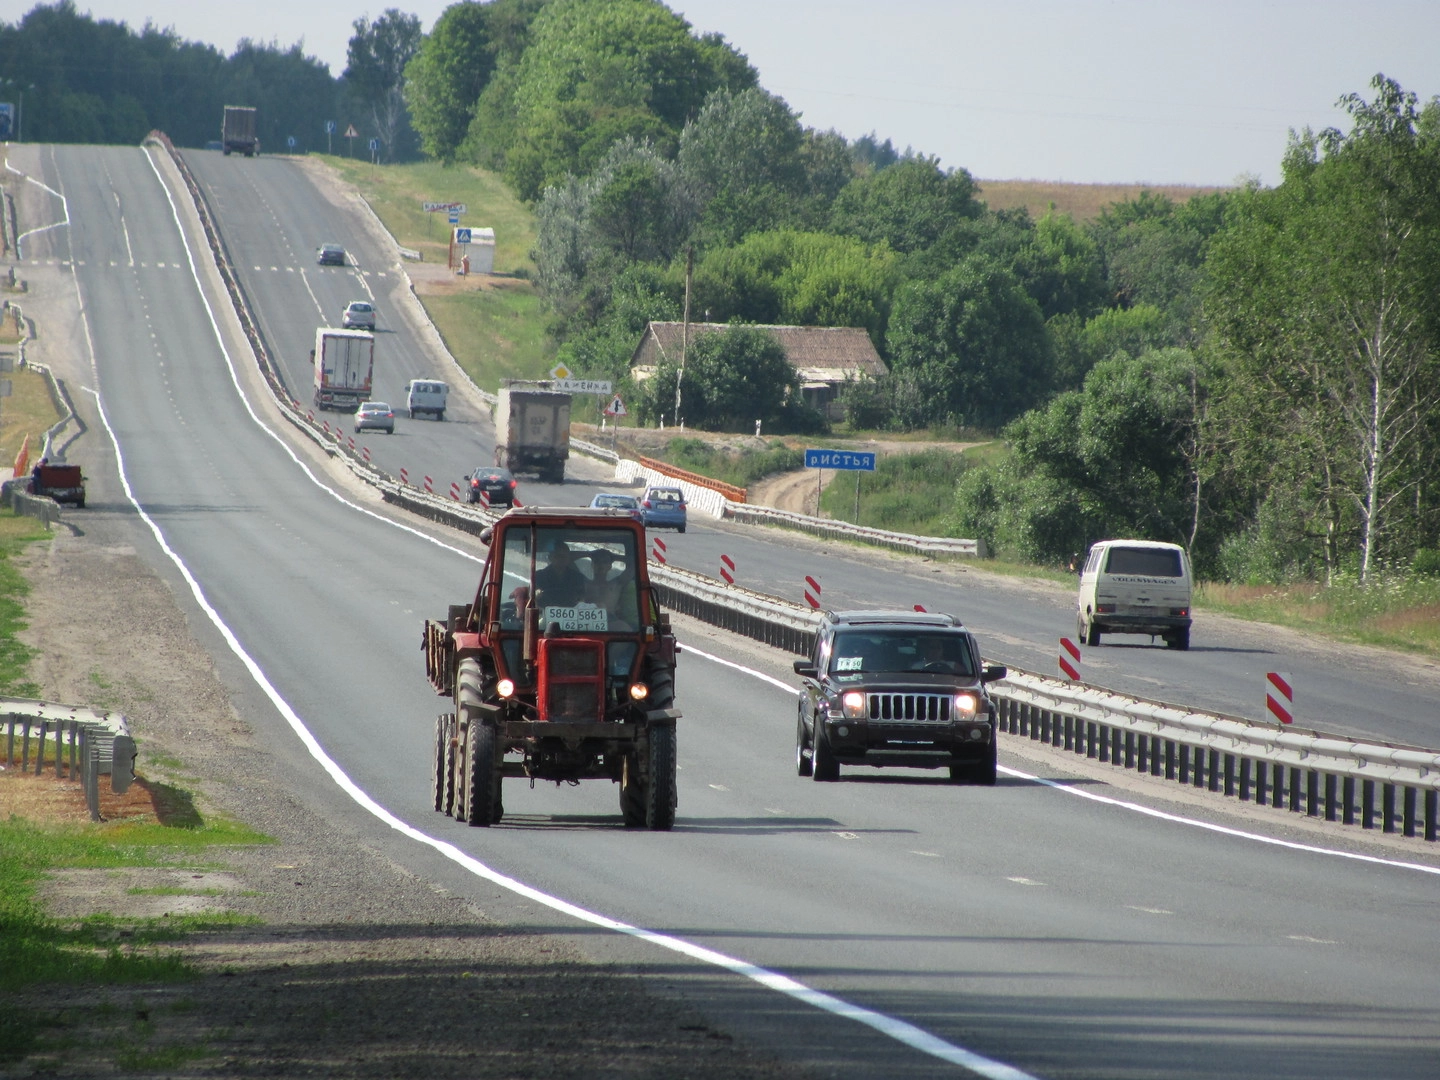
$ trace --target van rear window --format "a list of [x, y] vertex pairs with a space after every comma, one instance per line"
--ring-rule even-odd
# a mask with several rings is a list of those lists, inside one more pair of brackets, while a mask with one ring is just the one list
[[1174, 549], [1111, 547], [1106, 568], [1107, 573], [1161, 577], [1181, 577], [1183, 573], [1179, 551]]

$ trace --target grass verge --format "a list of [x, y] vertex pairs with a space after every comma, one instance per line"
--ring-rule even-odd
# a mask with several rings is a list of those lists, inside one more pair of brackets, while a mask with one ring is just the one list
[[953, 511], [955, 485], [969, 466], [967, 455], [935, 449], [878, 458], [874, 473], [856, 472], [852, 475], [837, 475], [822, 492], [821, 509], [829, 516], [837, 520], [916, 535], [945, 536], [945, 520]]
[[428, 202], [464, 203], [467, 209], [463, 219], [466, 225], [496, 230], [495, 277], [466, 279], [475, 287], [429, 291], [417, 283], [417, 294], [456, 360], [478, 385], [494, 391], [503, 377], [542, 378], [554, 364], [555, 345], [547, 333], [547, 312], [530, 279], [535, 270], [530, 254], [535, 242], [534, 215], [495, 174], [469, 166], [448, 167], [433, 163], [376, 166], [344, 158], [326, 156], [325, 160], [356, 186], [400, 245], [420, 251], [424, 263], [444, 267], [448, 262], [450, 226], [445, 214], [425, 213], [421, 204]]
[[29, 544], [49, 537], [49, 533], [38, 520], [16, 515], [9, 510], [0, 512], [0, 693], [18, 697], [37, 697], [40, 689], [29, 679], [29, 664], [34, 651], [18, 639], [17, 633], [26, 627], [24, 600], [29, 591], [28, 583], [13, 562], [13, 557]]

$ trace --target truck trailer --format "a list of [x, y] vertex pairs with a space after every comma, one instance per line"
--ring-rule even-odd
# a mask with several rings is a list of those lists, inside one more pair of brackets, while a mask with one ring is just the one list
[[317, 408], [353, 412], [371, 396], [374, 356], [374, 335], [367, 331], [321, 327], [316, 329], [315, 344], [311, 356], [314, 373], [314, 404]]
[[570, 443], [570, 394], [549, 389], [546, 383], [509, 380], [500, 388], [495, 413], [496, 433], [495, 464], [515, 472], [536, 473], [543, 482], [562, 483]]
[[249, 158], [259, 151], [259, 142], [256, 132], [256, 109], [252, 107], [225, 105], [222, 126], [222, 153], [227, 156], [233, 152], [240, 152]]

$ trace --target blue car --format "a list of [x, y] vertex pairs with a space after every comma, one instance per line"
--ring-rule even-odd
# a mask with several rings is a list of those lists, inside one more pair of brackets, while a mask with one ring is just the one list
[[686, 530], [687, 518], [684, 492], [679, 487], [650, 487], [641, 500], [641, 507], [644, 525], [648, 528], [673, 528], [683, 534]]

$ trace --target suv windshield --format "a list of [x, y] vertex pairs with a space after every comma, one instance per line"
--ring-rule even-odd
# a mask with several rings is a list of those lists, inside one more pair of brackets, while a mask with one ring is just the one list
[[928, 672], [974, 677], [975, 673], [971, 655], [963, 635], [903, 631], [849, 632], [836, 633], [829, 670], [839, 678], [867, 673]]

